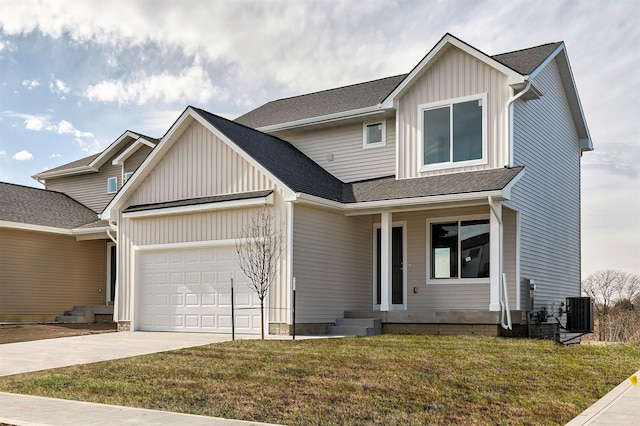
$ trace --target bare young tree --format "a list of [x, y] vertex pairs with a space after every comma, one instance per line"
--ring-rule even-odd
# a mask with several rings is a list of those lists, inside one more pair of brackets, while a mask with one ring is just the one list
[[264, 301], [270, 287], [276, 276], [278, 263], [282, 251], [283, 241], [282, 230], [276, 227], [273, 214], [265, 208], [256, 212], [235, 239], [236, 243], [236, 251], [238, 255], [238, 261], [240, 268], [250, 281], [246, 284], [257, 294], [260, 301], [261, 331], [261, 338], [264, 339]]

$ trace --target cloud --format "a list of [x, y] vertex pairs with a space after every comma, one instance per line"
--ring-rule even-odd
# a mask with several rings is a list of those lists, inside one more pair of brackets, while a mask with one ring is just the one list
[[39, 80], [30, 80], [24, 79], [21, 84], [29, 90], [33, 90], [34, 88], [39, 86], [41, 84], [37, 81]]
[[60, 95], [61, 99], [65, 99], [65, 95], [69, 93], [70, 91], [69, 87], [67, 86], [65, 82], [59, 79], [56, 79], [54, 74], [51, 74], [49, 85], [50, 92], [56, 95]]
[[13, 160], [24, 161], [30, 160], [34, 157], [31, 153], [26, 150], [21, 150], [12, 156]]
[[55, 133], [60, 135], [73, 136], [74, 140], [80, 147], [84, 151], [88, 153], [93, 153], [98, 152], [102, 149], [102, 145], [99, 140], [95, 137], [93, 133], [76, 129], [71, 122], [63, 119], [56, 124], [51, 122], [50, 116], [25, 114], [9, 111], [4, 111], [3, 115], [10, 117], [19, 118], [24, 120], [25, 129], [32, 131], [46, 131]]
[[55, 153], [57, 154], [52, 154], [48, 157], [52, 159], [58, 158], [61, 158], [62, 156], [63, 155], [59, 154]]
[[640, 146], [633, 144], [618, 143], [614, 144], [609, 143], [600, 148], [585, 154], [582, 159], [582, 163], [584, 171], [595, 170], [601, 170], [611, 175], [621, 176], [635, 180], [640, 174]]
[[178, 74], [171, 74], [166, 72], [149, 76], [142, 72], [135, 74], [132, 78], [117, 80], [107, 80], [88, 87], [84, 93], [87, 100], [109, 103], [117, 103], [121, 105], [143, 105], [153, 101], [158, 101], [164, 103], [205, 103], [213, 98], [225, 100], [229, 97], [228, 92], [225, 88], [214, 85], [207, 71], [199, 63], [194, 63], [191, 67], [184, 69]]
[[6, 151], [4, 150], [0, 150], [0, 156], [2, 156], [6, 155]]

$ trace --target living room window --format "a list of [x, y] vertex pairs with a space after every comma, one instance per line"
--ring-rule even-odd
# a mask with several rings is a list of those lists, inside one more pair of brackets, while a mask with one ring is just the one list
[[117, 177], [109, 177], [107, 183], [107, 192], [110, 193], [116, 193], [118, 188], [117, 187]]
[[386, 146], [386, 119], [381, 121], [363, 123], [363, 148], [366, 149]]
[[490, 265], [490, 226], [489, 219], [481, 218], [470, 218], [466, 220], [435, 221], [428, 223], [429, 237], [430, 271], [429, 280], [433, 282], [468, 282], [474, 278], [479, 282], [488, 282], [489, 275]]
[[481, 94], [421, 105], [419, 107], [419, 118], [421, 134], [422, 159], [421, 160], [420, 171], [424, 171], [486, 163], [486, 102], [486, 94]]

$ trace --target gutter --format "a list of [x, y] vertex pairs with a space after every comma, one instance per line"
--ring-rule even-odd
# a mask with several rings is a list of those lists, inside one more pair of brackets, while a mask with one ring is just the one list
[[508, 290], [507, 286], [506, 275], [503, 271], [504, 244], [503, 237], [503, 225], [502, 216], [495, 207], [495, 201], [490, 194], [487, 199], [491, 212], [498, 222], [500, 231], [499, 240], [500, 238], [499, 271], [499, 302], [501, 310], [501, 326], [505, 329], [512, 330], [512, 325], [509, 302], [508, 299]]
[[513, 127], [512, 122], [512, 107], [514, 102], [529, 91], [532, 87], [532, 83], [528, 76], [525, 77], [526, 84], [525, 88], [516, 95], [511, 97], [507, 102], [505, 106], [506, 127], [505, 142], [505, 167], [511, 168], [513, 165], [513, 140], [512, 131]]

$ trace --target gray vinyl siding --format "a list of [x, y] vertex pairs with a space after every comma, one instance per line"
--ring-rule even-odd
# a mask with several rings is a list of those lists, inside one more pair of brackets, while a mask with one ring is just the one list
[[[446, 218], [459, 219], [469, 215], [485, 215], [489, 217], [489, 206], [483, 206], [454, 209], [435, 210], [393, 214], [393, 222], [406, 222], [408, 240], [406, 244], [407, 250], [407, 263], [406, 267], [407, 281], [407, 310], [435, 309], [470, 310], [488, 310], [490, 293], [489, 284], [449, 284], [427, 283], [427, 268], [430, 243], [427, 239], [427, 219], [432, 218]], [[515, 301], [515, 257], [506, 254], [515, 252], [515, 241], [511, 238], [505, 238], [505, 258], [504, 263], [508, 278], [510, 301]], [[515, 234], [515, 230], [504, 231], [504, 235]], [[510, 229], [513, 221], [509, 221], [504, 225]], [[515, 309], [515, 304], [511, 303], [511, 309]], [[378, 224], [380, 219], [375, 219]]]
[[301, 206], [295, 204], [293, 224], [293, 274], [296, 278], [296, 321], [302, 323], [328, 323], [342, 317], [345, 310], [360, 309], [371, 309], [373, 297], [373, 264], [372, 245], [373, 238], [371, 217], [346, 217], [342, 215]]
[[[398, 175], [399, 179], [501, 167], [505, 164], [503, 145], [504, 146], [505, 121], [504, 107], [510, 95], [506, 76], [495, 69], [459, 49], [452, 47], [427, 70], [424, 75], [415, 82], [409, 91], [400, 98], [398, 109], [398, 139], [403, 142], [399, 145], [398, 156]], [[420, 125], [418, 110], [418, 105], [478, 94], [487, 93], [487, 164], [425, 172], [418, 172], [421, 164], [420, 151], [421, 139], [419, 135]]]
[[75, 305], [92, 305], [105, 304], [106, 272], [106, 245], [105, 240], [76, 241], [75, 237], [70, 236], [4, 228], [0, 228], [0, 321], [52, 321], [56, 315], [61, 315]]
[[329, 127], [298, 133], [288, 133], [282, 137], [343, 182], [350, 182], [368, 179], [395, 175], [395, 148], [396, 144], [395, 131], [395, 118], [386, 118], [386, 146], [382, 147], [363, 149], [363, 122], [369, 123], [376, 122], [376, 120], [368, 120], [361, 122]]
[[[286, 236], [287, 222], [287, 208], [281, 191], [266, 177], [214, 135], [194, 120], [181, 136], [158, 163], [136, 191], [125, 202], [123, 209], [130, 205], [178, 200], [231, 193], [274, 189], [274, 204], [268, 208], [273, 212], [277, 224]], [[118, 296], [118, 321], [130, 321], [134, 273], [133, 256], [135, 246], [226, 240], [233, 240], [246, 225], [258, 208], [242, 208], [198, 213], [141, 218], [119, 218], [119, 261], [122, 266], [118, 272], [119, 285]], [[269, 291], [268, 300], [268, 321], [284, 323], [288, 322], [290, 295], [287, 282], [286, 239], [280, 262], [279, 275]]]
[[562, 85], [558, 67], [553, 60], [535, 78], [535, 83], [545, 94], [538, 100], [525, 102], [517, 101], [514, 105], [514, 165], [525, 165], [525, 175], [515, 186], [512, 192], [512, 201], [506, 205], [520, 212], [520, 251], [521, 277], [535, 280], [537, 287], [535, 298], [536, 308], [544, 307], [551, 308], [553, 303], [561, 303], [566, 296], [580, 296], [581, 265], [580, 240], [580, 144]]
[[[104, 163], [98, 172], [52, 178], [46, 179], [46, 188], [52, 190], [64, 193], [68, 195], [86, 206], [99, 213], [103, 210], [116, 194], [107, 192], [107, 180], [112, 177], [117, 177], [118, 189], [122, 187], [123, 183], [122, 165], [112, 165], [112, 160], [122, 153], [131, 144], [127, 144]], [[131, 170], [128, 169], [129, 165], [127, 165], [126, 171], [133, 171], [145, 158], [149, 151], [148, 146], [140, 149], [126, 161], [131, 161], [131, 166], [137, 163]]]

